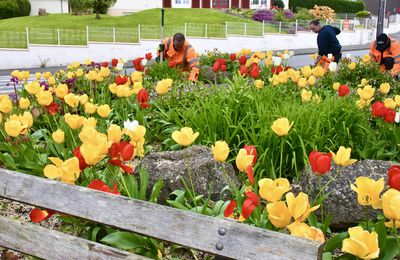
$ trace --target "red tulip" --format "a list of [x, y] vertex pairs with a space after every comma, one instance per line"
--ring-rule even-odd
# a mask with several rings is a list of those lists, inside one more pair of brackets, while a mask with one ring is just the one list
[[271, 74], [275, 74], [278, 75], [283, 71], [283, 67], [281, 66], [274, 66], [276, 67], [272, 67], [271, 70]]
[[146, 108], [150, 107], [150, 103], [149, 105], [147, 102], [149, 99], [149, 94], [146, 89], [141, 89], [138, 94], [137, 96], [137, 100], [139, 104], [142, 108]]
[[79, 146], [75, 148], [74, 147], [73, 154], [74, 156], [78, 158], [79, 162], [79, 167], [82, 172], [84, 169], [88, 167], [88, 165], [86, 163], [84, 158], [80, 152], [80, 148]]
[[134, 60], [133, 59], [133, 64], [136, 71], [142, 71], [144, 70], [144, 66], [141, 64], [143, 63], [141, 63], [144, 58], [142, 57], [140, 57], [138, 58]]
[[116, 184], [115, 183], [113, 189], [111, 192], [111, 188], [105, 184], [102, 180], [96, 179], [95, 178], [88, 186], [88, 188], [92, 189], [109, 193], [111, 193], [115, 194], [120, 195], [118, 188]]
[[50, 105], [46, 106], [45, 107], [45, 108], [50, 115], [54, 115], [58, 114], [59, 110], [59, 109], [58, 105], [54, 102], [53, 101]]
[[222, 58], [220, 58], [215, 61], [221, 64], [222, 67], [222, 65], [226, 65], [226, 60]]
[[113, 143], [110, 148], [109, 152], [110, 154], [110, 158], [109, 163], [113, 165], [121, 167], [124, 172], [130, 174], [134, 173], [133, 172], [133, 168], [123, 164], [124, 161], [131, 161], [134, 155], [134, 146], [131, 144], [127, 142], [121, 142], [119, 143]]
[[230, 54], [230, 59], [231, 61], [235, 61], [237, 58], [235, 53], [231, 53], [233, 54]]
[[348, 95], [350, 92], [350, 88], [346, 85], [341, 85], [338, 90], [339, 97], [340, 96], [342, 97]]
[[226, 65], [221, 65], [221, 69], [219, 69], [223, 72], [225, 72], [227, 68]]
[[250, 165], [248, 165], [246, 169], [246, 173], [248, 177], [248, 178], [252, 185], [254, 185], [254, 178], [253, 167]]
[[170, 68], [174, 68], [176, 66], [176, 62], [171, 60], [171, 62], [170, 60], [168, 65]]
[[224, 217], [228, 218], [229, 217], [233, 214], [234, 210], [236, 207], [236, 201], [232, 199], [230, 202], [230, 204], [225, 208], [224, 213]]
[[259, 77], [260, 75], [260, 71], [258, 66], [256, 65], [254, 66], [253, 66], [250, 72], [250, 76], [255, 79]]
[[375, 117], [382, 117], [384, 116], [387, 109], [383, 102], [379, 102], [381, 101], [376, 101], [372, 106], [372, 115]]
[[218, 72], [220, 70], [221, 66], [221, 64], [217, 61], [216, 61], [213, 66], [212, 69], [214, 72]]
[[326, 153], [326, 154], [316, 151], [312, 151], [309, 155], [309, 160], [312, 170], [315, 174], [324, 174], [330, 171], [331, 165], [331, 161], [332, 157], [331, 153]]
[[102, 61], [101, 66], [107, 68], [108, 66], [108, 62], [103, 62]]
[[246, 198], [242, 206], [242, 210], [241, 212], [242, 216], [246, 219], [250, 216], [259, 203], [259, 198], [257, 194], [251, 191], [247, 192], [245, 192]]
[[40, 222], [49, 218], [54, 214], [55, 214], [55, 211], [51, 210], [44, 210], [36, 209], [36, 208], [32, 210], [31, 211], [29, 215], [31, 222], [39, 223]]
[[239, 64], [241, 65], [245, 65], [247, 60], [246, 56], [242, 55], [239, 59]]
[[247, 152], [247, 155], [253, 155], [253, 159], [252, 166], [254, 166], [257, 161], [257, 150], [255, 146], [245, 144], [244, 148]]
[[128, 78], [129, 77], [125, 76], [118, 75], [115, 80], [115, 83], [118, 85], [123, 85], [127, 83], [128, 82]]
[[145, 57], [147, 60], [151, 60], [152, 58], [152, 54], [151, 53], [147, 53], [145, 56]]
[[239, 71], [242, 76], [247, 76], [248, 72], [248, 71], [247, 67], [243, 66], [241, 66]]
[[116, 67], [118, 63], [118, 59], [114, 59], [116, 58], [112, 59], [112, 66], [115, 67]]
[[389, 123], [393, 123], [395, 119], [396, 115], [396, 112], [394, 110], [387, 108], [384, 115], [384, 120]]
[[400, 165], [392, 165], [388, 170], [388, 185], [392, 188], [396, 189], [396, 190], [400, 191]]

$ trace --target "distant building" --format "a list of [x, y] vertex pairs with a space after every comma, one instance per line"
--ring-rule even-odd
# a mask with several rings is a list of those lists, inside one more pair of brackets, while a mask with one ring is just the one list
[[45, 9], [47, 14], [48, 13], [69, 13], [69, 0], [29, 0], [31, 4], [31, 11], [30, 16], [34, 16], [39, 14], [39, 9]]

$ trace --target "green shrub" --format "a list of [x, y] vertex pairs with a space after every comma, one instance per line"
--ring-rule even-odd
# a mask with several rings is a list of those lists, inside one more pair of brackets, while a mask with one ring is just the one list
[[30, 0], [17, 0], [17, 2], [19, 10], [18, 16], [29, 16], [29, 15], [31, 11], [31, 5], [29, 1]]
[[361, 18], [365, 18], [370, 16], [372, 14], [368, 11], [359, 11], [358, 13], [357, 11], [356, 17]]
[[4, 19], [8, 18], [17, 17], [19, 13], [19, 8], [17, 2], [13, 0], [0, 0], [0, 19]]
[[75, 15], [82, 15], [89, 14], [93, 13], [93, 0], [70, 0], [70, 4], [72, 13]]
[[296, 14], [295, 15], [295, 19], [300, 20], [312, 20], [313, 18], [313, 17], [310, 13], [308, 9], [304, 8], [299, 8]]
[[314, 7], [314, 5], [324, 6], [328, 6], [335, 10], [336, 13], [356, 13], [365, 9], [365, 3], [361, 0], [355, 2], [346, 0], [290, 0], [289, 5], [291, 9], [296, 10], [299, 8], [305, 8], [310, 9]]
[[276, 0], [274, 1], [273, 2], [273, 6], [275, 6], [279, 8], [284, 9], [285, 7], [284, 2], [281, 0]]

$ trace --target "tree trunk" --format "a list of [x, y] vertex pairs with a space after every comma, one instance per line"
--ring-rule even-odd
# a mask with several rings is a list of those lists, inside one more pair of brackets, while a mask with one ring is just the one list
[[95, 19], [100, 19], [100, 17], [101, 19], [100, 14], [98, 10], [96, 13], [96, 15]]

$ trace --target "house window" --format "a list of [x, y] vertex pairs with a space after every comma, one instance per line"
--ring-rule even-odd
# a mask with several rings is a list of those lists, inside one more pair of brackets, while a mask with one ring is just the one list
[[175, 4], [189, 4], [189, 0], [175, 0]]
[[267, 1], [268, 0], [252, 0], [251, 3], [253, 5], [257, 5], [261, 4], [262, 5], [266, 5]]

